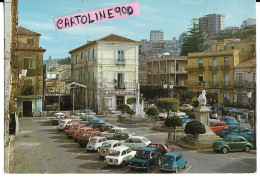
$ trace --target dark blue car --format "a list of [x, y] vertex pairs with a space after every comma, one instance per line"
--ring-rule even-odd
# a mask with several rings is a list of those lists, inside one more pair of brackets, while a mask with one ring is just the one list
[[168, 152], [170, 153], [166, 153], [163, 158], [161, 163], [160, 170], [161, 171], [175, 172], [176, 173], [181, 169], [185, 168], [187, 163], [187, 161], [183, 156], [181, 153], [173, 152]]
[[222, 121], [226, 123], [228, 125], [240, 125], [240, 122], [237, 122], [235, 118], [230, 116], [226, 116], [220, 119], [220, 121]]
[[223, 138], [229, 134], [229, 133], [234, 132], [239, 132], [241, 130], [246, 129], [248, 129], [244, 127], [239, 125], [228, 125], [228, 127], [227, 127], [222, 130], [217, 131], [216, 134], [217, 135], [222, 138]]
[[236, 132], [236, 131], [231, 132], [227, 135], [239, 135], [247, 139], [247, 141], [251, 142], [252, 144], [254, 141], [254, 131], [252, 130], [250, 130], [246, 128], [241, 130], [240, 130]]

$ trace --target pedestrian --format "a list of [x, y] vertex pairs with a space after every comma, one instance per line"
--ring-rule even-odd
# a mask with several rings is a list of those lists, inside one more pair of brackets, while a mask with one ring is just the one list
[[254, 119], [255, 118], [251, 117], [249, 122], [250, 122], [251, 129], [255, 128], [254, 127]]
[[238, 113], [236, 117], [237, 122], [240, 122], [241, 121], [240, 116]]
[[222, 119], [225, 115], [225, 110], [223, 108], [222, 113]]
[[248, 113], [246, 111], [244, 114], [245, 122], [248, 122]]

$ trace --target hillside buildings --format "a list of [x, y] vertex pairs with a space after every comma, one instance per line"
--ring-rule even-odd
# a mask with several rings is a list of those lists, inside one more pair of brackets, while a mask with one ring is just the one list
[[203, 17], [199, 18], [199, 21], [200, 29], [210, 35], [213, 34], [220, 33], [221, 30], [224, 30], [225, 26], [225, 15], [219, 14], [208, 14]]
[[93, 109], [95, 112], [100, 113], [110, 110], [114, 110], [118, 109], [118, 106], [126, 103], [127, 98], [131, 97], [135, 97], [138, 89], [138, 66], [139, 42], [113, 34], [109, 35], [104, 37], [90, 42], [84, 45], [70, 51], [71, 57], [71, 81], [80, 84], [82, 84], [88, 88], [86, 89], [76, 84], [72, 89], [72, 93], [75, 103], [75, 109], [86, 108]]

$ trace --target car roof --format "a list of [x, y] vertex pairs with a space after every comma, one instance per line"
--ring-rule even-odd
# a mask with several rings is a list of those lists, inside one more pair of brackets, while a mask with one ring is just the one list
[[230, 116], [224, 116], [224, 118], [230, 119], [234, 119], [232, 118], [236, 119], [234, 117]]
[[130, 147], [128, 147], [124, 145], [120, 145], [122, 146], [115, 147], [110, 149], [110, 152], [112, 150], [116, 151], [120, 151], [128, 149]]
[[144, 147], [139, 149], [141, 151], [153, 151], [158, 149], [154, 148], [148, 147]]
[[181, 153], [177, 152], [171, 152], [167, 153], [163, 156], [174, 156], [175, 157], [181, 155]]
[[107, 137], [95, 136], [91, 138], [93, 138], [100, 139], [105, 138]]
[[165, 143], [163, 142], [152, 142], [148, 145], [165, 145]]
[[62, 122], [67, 121], [65, 122], [70, 121], [73, 119], [63, 119]]
[[115, 140], [108, 140], [103, 143], [106, 143], [113, 144], [118, 142], [122, 142], [121, 141]]
[[118, 129], [121, 130], [126, 129], [128, 128], [118, 127], [114, 127], [110, 129]]
[[138, 138], [138, 139], [142, 138], [146, 138], [147, 137], [139, 136], [132, 136], [128, 138]]
[[228, 135], [225, 137], [234, 138], [245, 138], [239, 135]]
[[224, 125], [225, 122], [218, 120], [214, 121], [208, 121], [211, 123], [223, 123]]

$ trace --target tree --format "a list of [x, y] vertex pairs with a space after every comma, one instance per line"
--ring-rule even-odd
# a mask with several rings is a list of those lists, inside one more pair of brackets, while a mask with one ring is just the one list
[[177, 112], [179, 109], [179, 100], [174, 98], [161, 98], [157, 100], [156, 105], [159, 110], [159, 111], [164, 112], [166, 111], [167, 113], [167, 117], [169, 117], [169, 114], [170, 110], [174, 112]]
[[71, 62], [71, 58], [69, 57], [65, 57], [67, 58], [62, 59], [58, 61], [57, 60], [58, 64], [62, 65], [67, 64], [69, 64], [70, 66]]
[[[136, 102], [136, 97], [129, 97], [131, 98], [127, 98], [127, 104], [135, 104]], [[144, 98], [140, 96], [140, 101], [144, 100]]]
[[129, 108], [127, 111], [127, 115], [128, 113], [132, 122], [132, 116], [136, 113], [133, 111], [134, 110]]
[[157, 115], [158, 116], [159, 115], [159, 111], [157, 107], [152, 107], [150, 108], [149, 108], [147, 112], [148, 116], [152, 116], [153, 117]]
[[207, 48], [207, 47], [204, 43], [205, 41], [203, 37], [202, 31], [200, 31], [198, 19], [194, 18], [191, 22], [192, 28], [190, 28], [188, 32], [184, 33], [187, 35], [183, 35], [184, 37], [184, 41], [181, 48], [181, 52], [180, 55], [182, 56], [186, 56], [189, 54], [187, 53], [201, 52], [206, 50]]
[[177, 116], [170, 116], [172, 117], [168, 117], [165, 121], [165, 126], [169, 127], [173, 127], [174, 131], [174, 140], [176, 140], [176, 129], [177, 127], [181, 127], [183, 124], [182, 119], [181, 119]]
[[205, 126], [200, 122], [198, 120], [195, 120], [188, 122], [185, 127], [184, 131], [186, 134], [190, 134], [193, 135], [194, 140], [194, 144], [196, 147], [196, 140], [200, 133], [201, 134], [205, 134], [206, 132]]
[[197, 94], [193, 91], [181, 91], [181, 100], [184, 101], [191, 101], [193, 97], [197, 96], [195, 95]]
[[128, 113], [128, 112], [130, 109], [131, 108], [127, 105], [124, 104], [120, 105], [119, 104], [119, 109], [121, 112], [121, 114]]
[[52, 66], [49, 70], [49, 72], [53, 72], [56, 71], [57, 68], [53, 66], [53, 68]]

